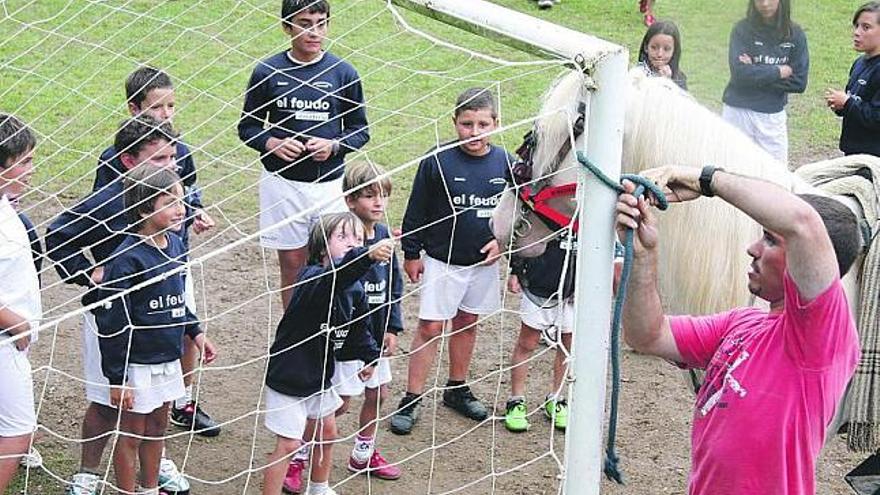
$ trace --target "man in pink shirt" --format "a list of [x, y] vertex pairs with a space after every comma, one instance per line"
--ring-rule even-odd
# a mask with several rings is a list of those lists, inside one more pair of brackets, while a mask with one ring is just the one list
[[669, 201], [678, 202], [715, 195], [747, 214], [763, 227], [763, 235], [746, 250], [753, 260], [748, 273], [750, 291], [770, 304], [769, 312], [754, 308], [741, 308], [710, 316], [665, 316], [657, 288], [659, 236], [656, 219], [647, 202], [631, 196], [634, 184], [627, 182], [617, 204], [618, 231], [635, 227], [635, 256], [623, 322], [625, 341], [638, 351], [671, 360], [687, 368], [706, 369], [705, 382], [698, 392], [693, 420], [692, 461], [688, 492], [692, 495], [740, 495], [749, 494], [802, 495], [815, 493], [815, 462], [824, 443], [826, 430], [859, 359], [858, 337], [840, 281], [861, 249], [855, 216], [839, 202], [813, 195], [796, 196], [773, 184], [752, 178], [731, 174], [715, 168], [665, 167], [643, 172], [663, 189]]

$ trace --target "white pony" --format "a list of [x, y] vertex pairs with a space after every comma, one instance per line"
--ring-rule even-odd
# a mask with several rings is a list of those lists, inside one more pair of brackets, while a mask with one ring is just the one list
[[[647, 76], [642, 70], [631, 70], [624, 131], [623, 172], [632, 173], [663, 165], [703, 166], [714, 165], [735, 173], [763, 178], [795, 193], [836, 194], [837, 190], [825, 192], [812, 186], [835, 178], [835, 171], [865, 169], [880, 177], [880, 158], [860, 155], [806, 165], [794, 174], [716, 114], [705, 108], [667, 79]], [[660, 288], [666, 310], [672, 313], [707, 314], [753, 303], [747, 288], [747, 271], [750, 260], [745, 248], [761, 234], [758, 224], [722, 200], [702, 198], [685, 204], [676, 204], [658, 215], [661, 235], [660, 269]], [[561, 143], [571, 139], [571, 126], [584, 90], [583, 76], [575, 70], [560, 77], [547, 93], [536, 126], [537, 143], [533, 152], [533, 177], [547, 177], [541, 184], [557, 185], [576, 182], [577, 164], [573, 152], [553, 168], [545, 166], [558, 151]], [[544, 248], [534, 244], [552, 236], [552, 231], [518, 200], [515, 192], [507, 192], [493, 215], [493, 231], [500, 241], [523, 256], [539, 255]], [[862, 218], [874, 223], [880, 216], [877, 189], [871, 189], [856, 201], [852, 198], [835, 196]], [[861, 257], [844, 280], [852, 309], [857, 316], [865, 295], [859, 293]], [[576, 206], [571, 200], [558, 202], [558, 208], [570, 216]], [[876, 321], [862, 321], [857, 317], [861, 334], [869, 324], [876, 334]], [[873, 404], [868, 423], [877, 425]], [[867, 304], [877, 305], [869, 298]]]

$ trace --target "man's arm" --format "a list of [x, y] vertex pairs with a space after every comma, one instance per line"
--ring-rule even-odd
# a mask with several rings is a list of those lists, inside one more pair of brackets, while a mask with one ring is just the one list
[[637, 229], [634, 238], [634, 257], [629, 282], [627, 295], [623, 310], [623, 334], [626, 343], [641, 353], [657, 356], [677, 362], [681, 361], [681, 356], [677, 347], [667, 318], [664, 314], [659, 294], [657, 273], [658, 245], [657, 222], [644, 199], [638, 200], [630, 194], [635, 188], [631, 182], [625, 181], [624, 186], [626, 191], [619, 196], [617, 206], [617, 228], [619, 237], [623, 242], [628, 228]]
[[[711, 188], [717, 196], [747, 214], [765, 229], [782, 237], [785, 244], [786, 267], [800, 294], [806, 300], [811, 300], [825, 291], [835, 279], [839, 277], [836, 255], [821, 217], [809, 204], [781, 187], [764, 180], [717, 171], [712, 178]], [[669, 201], [686, 201], [700, 196], [699, 176], [702, 170], [692, 167], [663, 167], [643, 172], [645, 176], [655, 181], [666, 193]]]

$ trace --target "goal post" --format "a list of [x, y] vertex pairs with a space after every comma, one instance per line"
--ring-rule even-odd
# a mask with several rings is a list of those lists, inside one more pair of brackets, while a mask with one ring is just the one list
[[[600, 493], [603, 458], [603, 434], [611, 309], [615, 193], [599, 182], [588, 177], [585, 168], [578, 172], [578, 214], [583, 228], [578, 236], [577, 273], [575, 288], [575, 320], [572, 373], [574, 378], [565, 448], [566, 453], [563, 492], [569, 494], [595, 495]], [[407, 8], [456, 27], [530, 53], [569, 60], [575, 64], [575, 70], [585, 70], [591, 90], [587, 130], [576, 144], [607, 177], [620, 176], [628, 60], [628, 51], [622, 46], [482, 0], [389, 0], [394, 4]]]

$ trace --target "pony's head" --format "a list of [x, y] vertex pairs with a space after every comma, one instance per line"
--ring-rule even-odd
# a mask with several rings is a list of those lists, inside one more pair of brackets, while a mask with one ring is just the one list
[[[576, 183], [576, 164], [574, 140], [579, 116], [583, 114], [581, 106], [584, 100], [586, 88], [583, 74], [576, 70], [570, 70], [555, 81], [543, 98], [541, 110], [533, 129], [518, 152], [520, 159], [513, 171], [515, 185], [505, 192], [494, 211], [491, 221], [492, 231], [501, 244], [522, 257], [535, 257], [543, 253], [546, 242], [567, 226], [576, 211], [575, 198], [569, 187], [556, 188]], [[538, 204], [538, 208], [529, 207], [529, 203]]]

